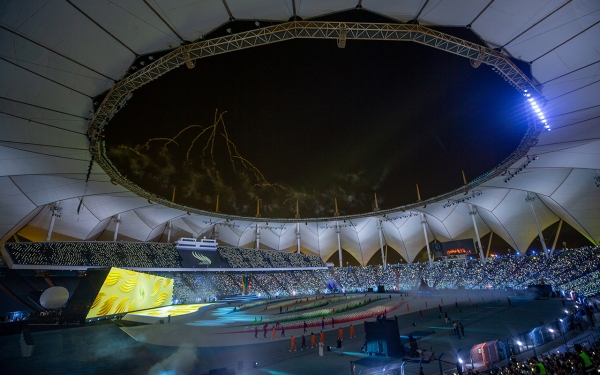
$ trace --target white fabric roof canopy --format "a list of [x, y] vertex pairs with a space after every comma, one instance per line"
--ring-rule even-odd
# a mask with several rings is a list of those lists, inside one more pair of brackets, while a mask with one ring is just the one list
[[[195, 215], [149, 202], [120, 186], [113, 185], [101, 167], [94, 166], [80, 214], [76, 212], [84, 188], [89, 156], [86, 129], [93, 112], [92, 98], [112, 86], [122, 76], [138, 55], [180, 46], [181, 40], [194, 40], [233, 18], [286, 21], [294, 15], [293, 2], [280, 0], [208, 0], [200, 2], [185, 0], [149, 0], [150, 7], [138, 0], [111, 2], [107, 0], [14, 1], [0, 3], [0, 236], [3, 242], [18, 232], [31, 239], [45, 240], [52, 214], [50, 207], [60, 202], [62, 213], [55, 223], [52, 240], [111, 240], [116, 223], [111, 219], [121, 213], [120, 238], [144, 241], [166, 241], [167, 222], [172, 221], [171, 237], [209, 235], [216, 221], [225, 221], [206, 215]], [[600, 190], [593, 181], [600, 167], [600, 2], [585, 0], [478, 1], [474, 0], [390, 1], [364, 0], [362, 8], [403, 21], [416, 19], [424, 26], [468, 26], [491, 47], [502, 47], [502, 52], [532, 63], [532, 71], [548, 101], [543, 110], [552, 125], [552, 131], [543, 133], [530, 153], [540, 156], [524, 173], [506, 183], [499, 176], [478, 187], [483, 194], [468, 201], [476, 207], [480, 237], [492, 231], [515, 249], [523, 253], [538, 233], [526, 195], [537, 197], [533, 202], [542, 230], [562, 218], [596, 245], [600, 242]], [[475, 238], [467, 202], [446, 208], [443, 201], [412, 211], [426, 215], [429, 240]], [[341, 246], [364, 265], [379, 249], [378, 222], [382, 217], [374, 213], [372, 217], [353, 219], [341, 228]], [[421, 217], [417, 216], [382, 222], [384, 241], [410, 262], [425, 245]], [[302, 250], [328, 258], [338, 250], [334, 221], [306, 222], [300, 224]], [[253, 243], [255, 225], [267, 226], [265, 219], [250, 218], [217, 226], [220, 242], [241, 247]], [[261, 231], [261, 246], [281, 250], [296, 249], [296, 223], [273, 223]], [[303, 19], [354, 8], [358, 1], [327, 1], [303, 0], [294, 11]]]

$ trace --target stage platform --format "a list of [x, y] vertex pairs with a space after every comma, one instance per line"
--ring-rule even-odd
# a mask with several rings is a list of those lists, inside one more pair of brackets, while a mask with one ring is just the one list
[[188, 304], [186, 305], [173, 305], [150, 309], [129, 313], [124, 316], [122, 320], [148, 324], [167, 323], [169, 322], [169, 316], [171, 321], [186, 319], [192, 317], [199, 316], [203, 310], [208, 308], [213, 304]]

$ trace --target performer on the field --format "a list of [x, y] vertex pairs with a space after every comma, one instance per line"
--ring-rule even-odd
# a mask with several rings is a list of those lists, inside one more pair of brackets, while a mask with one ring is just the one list
[[312, 331], [311, 333], [311, 348], [314, 348], [316, 345], [316, 337]]
[[350, 328], [350, 338], [355, 337], [356, 337], [354, 326], [351, 323]]
[[291, 347], [289, 351], [291, 352], [292, 350], [295, 351], [296, 351], [295, 339], [293, 335], [291, 337]]

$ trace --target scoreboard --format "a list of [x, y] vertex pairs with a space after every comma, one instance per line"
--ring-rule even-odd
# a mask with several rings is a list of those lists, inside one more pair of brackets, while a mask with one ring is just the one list
[[471, 255], [476, 253], [475, 247], [473, 239], [467, 239], [463, 240], [459, 240], [443, 242], [438, 242], [433, 244], [432, 247], [434, 252], [434, 256], [438, 257], [445, 256]]

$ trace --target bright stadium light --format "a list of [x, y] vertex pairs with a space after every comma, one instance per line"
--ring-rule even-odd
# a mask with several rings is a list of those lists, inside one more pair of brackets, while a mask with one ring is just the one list
[[525, 90], [524, 92], [528, 102], [529, 102], [533, 111], [537, 116], [540, 121], [544, 124], [544, 128], [548, 131], [550, 131], [551, 130], [545, 118], [545, 116], [540, 106], [535, 100], [534, 98], [530, 97], [531, 95]]

